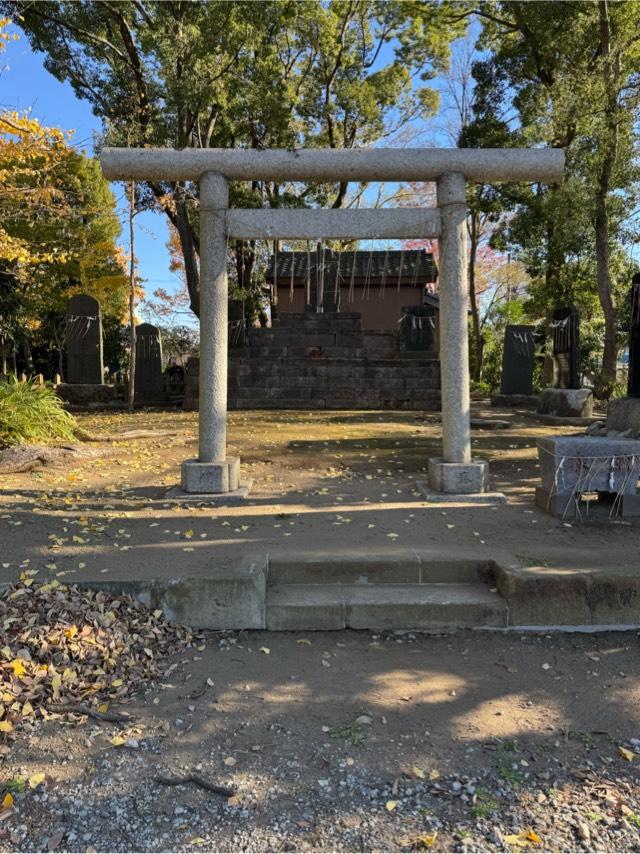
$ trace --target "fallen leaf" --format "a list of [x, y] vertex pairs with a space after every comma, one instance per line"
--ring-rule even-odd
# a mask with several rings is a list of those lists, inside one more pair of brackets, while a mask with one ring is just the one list
[[111, 744], [116, 747], [124, 745], [126, 743], [126, 739], [121, 736], [114, 736], [111, 740]]
[[46, 778], [45, 772], [40, 772], [33, 775], [28, 778], [29, 787], [32, 789], [36, 788], [44, 782]]
[[6, 793], [2, 801], [1, 805], [3, 809], [8, 809], [12, 807], [14, 802], [13, 797], [11, 793]]
[[528, 847], [529, 843], [540, 845], [542, 841], [540, 837], [531, 829], [525, 829], [516, 834], [504, 836], [504, 844], [520, 847]]
[[437, 831], [433, 831], [432, 833], [426, 834], [422, 834], [417, 837], [414, 843], [414, 847], [418, 850], [422, 850], [433, 847], [435, 845], [437, 837]]
[[619, 746], [618, 751], [620, 756], [627, 761], [631, 761], [635, 758], [636, 754], [632, 751], [626, 748]]
[[14, 728], [12, 722], [4, 720], [0, 722], [0, 732], [8, 733], [12, 732]]
[[388, 800], [386, 803], [386, 810], [390, 812], [394, 810], [397, 806], [399, 802], [400, 801], [394, 800]]
[[15, 676], [19, 678], [27, 672], [22, 659], [14, 659], [10, 664], [10, 666], [13, 670]]
[[262, 647], [261, 646], [260, 651], [267, 655], [270, 654], [270, 648], [266, 647]]
[[425, 779], [425, 772], [420, 768], [416, 766], [412, 766], [411, 770], [412, 774], [420, 779]]
[[429, 779], [430, 781], [434, 781], [440, 778], [440, 773], [437, 769], [433, 769], [429, 771]]
[[189, 844], [198, 845], [206, 844], [206, 840], [204, 838], [200, 837], [195, 837], [190, 840], [189, 839]]

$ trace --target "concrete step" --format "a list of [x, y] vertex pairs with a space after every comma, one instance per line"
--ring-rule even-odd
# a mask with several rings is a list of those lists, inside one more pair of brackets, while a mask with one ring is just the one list
[[267, 588], [266, 621], [268, 630], [296, 631], [300, 630], [383, 629], [437, 631], [476, 627], [503, 627], [507, 625], [507, 606], [502, 598], [480, 583], [460, 584], [371, 584], [351, 585], [329, 584], [288, 584]]
[[442, 583], [447, 584], [474, 583], [487, 580], [491, 574], [491, 561], [473, 558], [451, 558], [409, 550], [386, 555], [353, 552], [349, 554], [323, 553], [274, 554], [269, 556], [267, 582], [271, 586], [290, 584], [398, 584]]

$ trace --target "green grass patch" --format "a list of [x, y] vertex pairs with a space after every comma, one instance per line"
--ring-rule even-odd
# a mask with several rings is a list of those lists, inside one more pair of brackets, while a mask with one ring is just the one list
[[487, 819], [493, 812], [498, 810], [500, 805], [498, 801], [490, 796], [486, 791], [479, 787], [476, 790], [476, 801], [472, 808], [473, 815], [477, 818]]
[[524, 781], [524, 777], [518, 770], [513, 767], [513, 761], [511, 757], [503, 756], [497, 759], [495, 763], [496, 771], [504, 781], [506, 783], [515, 788], [520, 787]]
[[62, 402], [55, 394], [52, 388], [31, 381], [23, 383], [11, 380], [6, 383], [0, 383], [0, 448], [26, 444], [48, 444], [76, 440], [78, 427], [75, 418], [64, 409]]
[[353, 724], [340, 727], [335, 727], [329, 730], [328, 734], [331, 739], [341, 739], [349, 742], [354, 746], [360, 746], [367, 741], [367, 735], [357, 724]]

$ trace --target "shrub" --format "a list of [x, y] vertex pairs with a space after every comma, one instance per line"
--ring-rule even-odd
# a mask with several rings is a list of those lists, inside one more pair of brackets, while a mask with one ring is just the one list
[[23, 444], [49, 444], [61, 441], [69, 441], [76, 438], [78, 426], [74, 417], [64, 410], [62, 403], [50, 387], [38, 384], [32, 381], [22, 383], [10, 378], [9, 382], [0, 383], [0, 448]]

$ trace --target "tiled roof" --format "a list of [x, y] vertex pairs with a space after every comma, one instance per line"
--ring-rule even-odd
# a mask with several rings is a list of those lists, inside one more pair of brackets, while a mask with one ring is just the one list
[[[423, 250], [387, 250], [336, 252], [326, 249], [324, 254], [325, 276], [333, 277], [338, 270], [342, 283], [348, 285], [352, 278], [354, 263], [355, 267], [354, 281], [365, 280], [372, 284], [378, 284], [384, 282], [389, 285], [397, 284], [398, 280], [405, 284], [422, 285], [435, 282], [437, 277], [437, 270], [432, 254]], [[309, 254], [305, 251], [299, 252], [277, 252], [277, 266], [271, 254], [266, 273], [267, 281], [273, 282], [276, 275], [279, 282], [283, 285], [291, 281], [292, 265], [294, 282], [298, 284], [306, 282], [308, 261], [310, 258], [312, 274], [321, 264], [321, 254], [313, 250]]]

